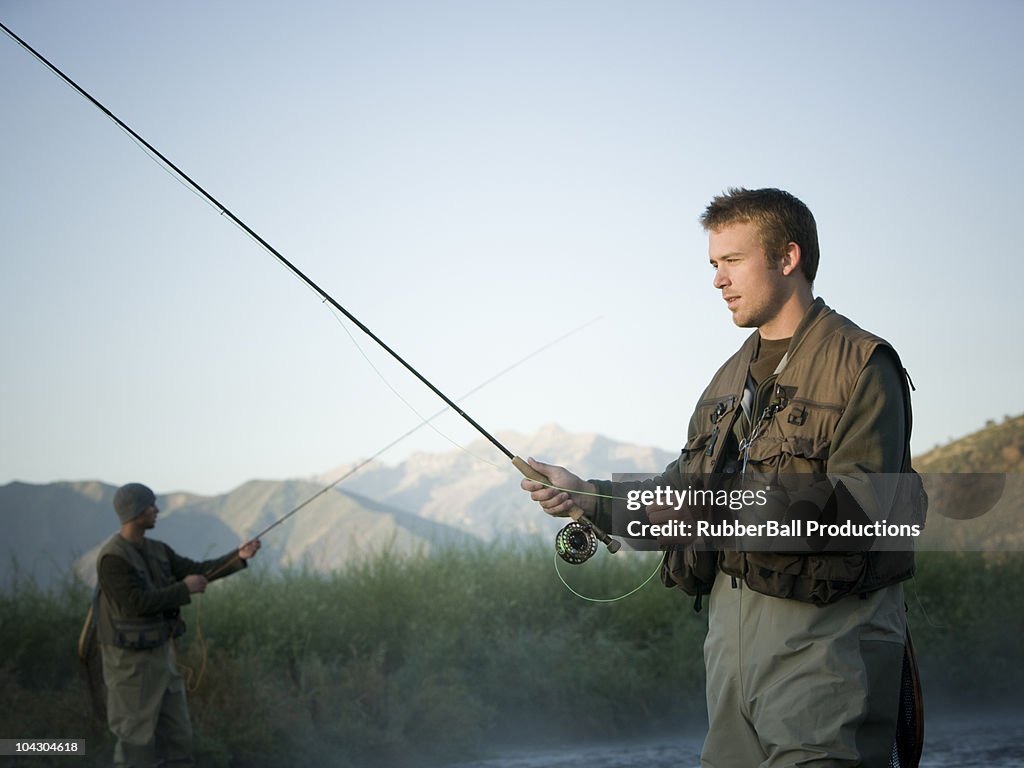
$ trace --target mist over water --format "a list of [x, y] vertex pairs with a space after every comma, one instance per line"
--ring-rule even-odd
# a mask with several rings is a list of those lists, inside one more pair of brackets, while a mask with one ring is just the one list
[[1024, 709], [1013, 712], [1004, 712], [957, 717], [951, 716], [926, 720], [926, 741], [921, 763], [921, 768], [980, 768], [987, 765], [996, 768], [1019, 768], [1024, 765]]
[[688, 766], [699, 766], [699, 756], [702, 739], [697, 736], [675, 740], [658, 740], [653, 743], [603, 744], [588, 746], [567, 747], [548, 751], [527, 752], [471, 762], [452, 763], [448, 768], [576, 768], [580, 767], [589, 768], [677, 768]]
[[[1024, 711], [988, 714], [956, 715], [940, 715], [926, 720], [926, 740], [920, 768], [1021, 768], [1024, 764]], [[649, 743], [636, 742], [567, 747], [533, 751], [509, 749], [506, 754], [475, 761], [451, 763], [446, 768], [604, 768], [699, 768], [702, 737], [684, 737], [672, 740], [653, 740]]]

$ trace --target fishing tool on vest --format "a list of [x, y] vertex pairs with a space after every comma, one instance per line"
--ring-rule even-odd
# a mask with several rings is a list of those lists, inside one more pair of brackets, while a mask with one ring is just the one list
[[741, 476], [745, 476], [749, 460], [749, 450], [751, 446], [765, 431], [776, 414], [786, 406], [787, 402], [781, 395], [781, 393], [777, 391], [771, 401], [762, 411], [756, 423], [751, 427], [749, 435], [740, 442], [739, 449], [742, 458], [741, 467]]
[[[175, 177], [209, 203], [304, 283], [325, 302], [346, 318], [439, 398], [506, 457], [519, 472], [530, 479], [550, 485], [548, 478], [538, 472], [499, 441], [367, 326], [248, 225], [168, 158], [67, 75], [1, 22], [0, 28], [38, 61], [88, 101], [143, 147]], [[621, 545], [588, 519], [581, 509], [574, 507], [570, 512], [573, 521], [585, 527], [614, 554]]]

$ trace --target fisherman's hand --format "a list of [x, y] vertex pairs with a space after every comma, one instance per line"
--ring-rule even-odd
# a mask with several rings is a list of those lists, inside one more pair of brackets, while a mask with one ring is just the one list
[[577, 505], [584, 513], [591, 514], [596, 510], [596, 496], [580, 494], [596, 494], [596, 487], [560, 466], [547, 464], [529, 458], [528, 463], [535, 470], [548, 478], [548, 484], [524, 478], [521, 482], [521, 488], [530, 493], [531, 499], [538, 502], [547, 514], [558, 517], [568, 516], [571, 508]]
[[[657, 537], [662, 549], [672, 549], [688, 544], [694, 540], [695, 517], [691, 509], [686, 506], [677, 509], [675, 506], [667, 504], [652, 504], [645, 508], [646, 515], [651, 524], [663, 526], [663, 533]], [[672, 527], [665, 529], [666, 524]]]
[[183, 581], [186, 585], [190, 593], [204, 593], [209, 580], [204, 576], [199, 574], [191, 574], [184, 577]]
[[241, 545], [238, 550], [238, 555], [240, 559], [245, 560], [252, 558], [261, 547], [261, 542], [258, 538]]

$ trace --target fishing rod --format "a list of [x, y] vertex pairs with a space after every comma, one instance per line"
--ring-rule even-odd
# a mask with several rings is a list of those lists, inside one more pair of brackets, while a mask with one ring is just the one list
[[[511, 461], [514, 467], [526, 478], [551, 486], [549, 479], [511, 451], [354, 315], [203, 187], [87, 91], [0, 21], [0, 28], [48, 69], [93, 105], [161, 162], [165, 167], [213, 206], [275, 258], [326, 302], [339, 312], [400, 364]], [[597, 546], [590, 543], [592, 536], [604, 543], [610, 553], [616, 553], [621, 544], [593, 523], [578, 505], [574, 504], [568, 513], [572, 521], [560, 534], [558, 548], [567, 547], [567, 552], [589, 552], [584, 559], [589, 558]], [[568, 562], [583, 562], [575, 559]]]

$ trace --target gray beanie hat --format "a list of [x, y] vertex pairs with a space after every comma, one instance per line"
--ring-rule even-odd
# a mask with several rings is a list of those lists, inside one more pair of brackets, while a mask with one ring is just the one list
[[120, 487], [116, 492], [113, 499], [113, 505], [121, 524], [128, 522], [144, 512], [150, 506], [155, 504], [156, 496], [150, 488], [140, 483], [130, 483]]

